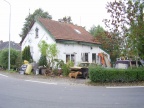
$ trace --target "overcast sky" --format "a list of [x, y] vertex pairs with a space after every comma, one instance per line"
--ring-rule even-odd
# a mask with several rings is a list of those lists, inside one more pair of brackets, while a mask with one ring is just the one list
[[[36, 9], [40, 8], [47, 12], [51, 15], [53, 20], [57, 20], [64, 17], [65, 16], [71, 16], [72, 20], [73, 23], [78, 25], [85, 26], [88, 31], [93, 25], [100, 25], [104, 27], [104, 25], [102, 21], [103, 19], [108, 17], [107, 11], [105, 7], [106, 7], [106, 5], [107, 1], [111, 1], [113, 0], [7, 0], [11, 5], [11, 30], [10, 34], [11, 36], [11, 41], [13, 41], [19, 43], [21, 39], [19, 36], [20, 33], [26, 18], [27, 17], [29, 13], [29, 8], [31, 15]], [[0, 0], [0, 40], [7, 41], [9, 40], [9, 6], [4, 0]]]

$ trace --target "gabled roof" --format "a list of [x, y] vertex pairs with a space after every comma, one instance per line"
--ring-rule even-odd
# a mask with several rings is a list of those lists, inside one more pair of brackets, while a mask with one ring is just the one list
[[[10, 41], [10, 48], [20, 51], [21, 51], [21, 46], [18, 44], [14, 42]], [[9, 42], [8, 41], [6, 42], [0, 42], [0, 50], [7, 49], [9, 48]]]
[[93, 36], [82, 27], [80, 26], [74, 25], [70, 23], [67, 23], [55, 21], [50, 19], [42, 18], [38, 18], [38, 21], [53, 35], [56, 40], [68, 40], [82, 42], [92, 43], [97, 44], [101, 44], [98, 40], [94, 40]]
[[[95, 44], [101, 44], [98, 40], [94, 39], [92, 35], [83, 28], [83, 27], [71, 24], [72, 23], [67, 23], [56, 21], [46, 18], [37, 18], [36, 21], [37, 21], [52, 35], [56, 41], [59, 40], [70, 41], [83, 42]], [[20, 43], [21, 44], [25, 38], [26, 37], [23, 37]]]

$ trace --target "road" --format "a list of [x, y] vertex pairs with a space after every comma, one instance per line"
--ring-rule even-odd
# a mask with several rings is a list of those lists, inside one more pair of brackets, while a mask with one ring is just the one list
[[71, 85], [59, 83], [45, 82], [38, 81], [25, 79], [21, 79], [9, 77], [1, 75], [0, 76], [0, 108], [144, 108], [144, 87], [98, 87], [94, 86], [78, 85]]

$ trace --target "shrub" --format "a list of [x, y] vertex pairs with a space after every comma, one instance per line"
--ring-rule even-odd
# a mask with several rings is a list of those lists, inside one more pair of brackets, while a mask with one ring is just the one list
[[68, 76], [68, 75], [70, 71], [70, 67], [74, 66], [74, 63], [72, 61], [68, 61], [68, 63], [67, 64], [63, 64], [62, 69], [63, 74], [64, 76]]
[[[21, 55], [20, 57], [21, 53], [20, 52], [13, 49], [10, 49], [10, 65], [11, 67], [10, 68], [15, 69], [19, 67], [19, 64], [21, 64]], [[1, 51], [0, 56], [0, 65], [5, 69], [7, 69], [8, 67], [8, 49], [5, 49]]]
[[140, 81], [144, 81], [144, 68], [127, 69], [116, 69], [110, 68], [112, 69], [105, 68], [98, 66], [96, 67], [91, 67], [89, 68], [89, 72], [90, 80], [93, 82], [127, 82]]
[[67, 64], [63, 64], [62, 68], [62, 72], [64, 76], [68, 76], [69, 72], [70, 72], [70, 68]]
[[41, 56], [38, 63], [40, 67], [41, 66], [45, 66], [43, 65], [47, 66], [47, 60], [45, 55], [41, 55]]
[[30, 46], [26, 46], [22, 52], [22, 59], [24, 60], [28, 60], [26, 61], [32, 62], [33, 59], [32, 58], [30, 50]]
[[15, 63], [17, 70], [18, 71], [23, 63], [22, 59], [22, 55], [21, 52], [18, 52], [18, 54], [16, 60], [16, 65]]

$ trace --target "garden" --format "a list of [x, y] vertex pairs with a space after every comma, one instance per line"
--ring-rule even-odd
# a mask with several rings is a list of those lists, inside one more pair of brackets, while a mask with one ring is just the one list
[[[91, 82], [98, 83], [96, 82], [105, 83], [109, 83], [118, 82], [122, 83], [144, 81], [144, 67], [136, 67], [125, 69], [108, 68], [100, 66], [101, 65], [96, 65], [94, 66], [89, 66], [88, 71], [89, 69], [89, 78]], [[74, 63], [70, 61], [68, 63], [64, 63], [64, 61], [62, 60], [56, 59], [57, 57], [58, 51], [55, 44], [48, 44], [44, 41], [42, 41], [38, 46], [40, 50], [41, 54], [41, 56], [37, 64], [37, 66], [36, 68], [40, 69], [39, 66], [44, 68], [45, 69], [43, 74], [47, 76], [68, 76], [70, 72], [70, 68], [74, 65]], [[11, 71], [18, 72], [24, 60], [26, 60], [30, 62], [31, 65], [34, 62], [30, 53], [30, 48], [28, 45], [22, 52], [22, 53], [13, 49], [9, 50], [11, 51], [10, 55], [11, 59], [10, 63], [11, 65]], [[8, 49], [6, 49], [1, 51], [0, 52], [0, 63], [1, 69], [6, 70], [8, 69]], [[31, 74], [35, 74], [36, 69], [33, 68]]]

